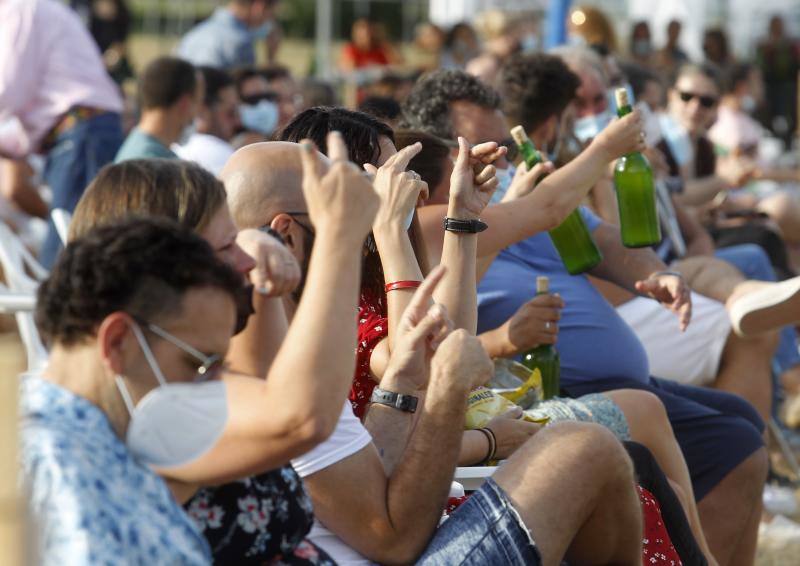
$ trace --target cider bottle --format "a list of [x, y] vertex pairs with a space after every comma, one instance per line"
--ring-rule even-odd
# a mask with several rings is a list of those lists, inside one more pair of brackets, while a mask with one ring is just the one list
[[[652, 246], [662, 241], [659, 218], [657, 213], [654, 181], [652, 169], [646, 157], [637, 151], [621, 157], [616, 163], [614, 177], [619, 210], [621, 236], [624, 246], [634, 248]], [[629, 114], [632, 110], [626, 89], [620, 88], [615, 92], [619, 117]]]
[[[543, 394], [543, 399], [546, 400], [558, 396], [560, 388], [560, 360], [559, 355], [554, 345], [550, 344], [542, 344], [524, 353], [522, 359], [522, 364], [533, 372], [538, 369], [541, 375]], [[539, 276], [536, 281], [537, 295], [545, 295], [549, 294], [549, 277]]]
[[[577, 207], [559, 226], [549, 231], [551, 239], [568, 272], [573, 276], [589, 270], [601, 262], [602, 256], [593, 239]], [[529, 170], [544, 160], [529, 138], [522, 126], [516, 126], [510, 131]]]

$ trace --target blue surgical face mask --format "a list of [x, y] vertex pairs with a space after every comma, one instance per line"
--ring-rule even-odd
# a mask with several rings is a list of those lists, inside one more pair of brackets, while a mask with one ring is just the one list
[[496, 177], [498, 180], [498, 186], [493, 195], [490, 201], [490, 204], [497, 204], [502, 200], [511, 185], [517, 169], [512, 165], [505, 169], [496, 168]]
[[612, 121], [613, 117], [611, 111], [607, 108], [603, 113], [587, 116], [574, 121], [574, 132], [577, 139], [583, 143], [586, 143], [594, 138]]
[[694, 150], [691, 138], [686, 130], [671, 116], [665, 113], [661, 113], [658, 117], [662, 134], [679, 166], [683, 166], [691, 161], [694, 157]]
[[255, 28], [250, 28], [250, 33], [251, 37], [254, 41], [266, 39], [272, 31], [273, 27], [273, 22], [270, 20], [268, 20], [261, 25]]
[[275, 103], [268, 100], [262, 100], [254, 105], [240, 104], [240, 117], [242, 125], [249, 130], [258, 132], [266, 136], [272, 135], [278, 123], [279, 117], [279, 111], [278, 107]]

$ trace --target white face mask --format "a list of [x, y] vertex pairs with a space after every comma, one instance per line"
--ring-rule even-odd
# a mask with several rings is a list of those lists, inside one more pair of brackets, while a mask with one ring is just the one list
[[511, 185], [515, 175], [516, 169], [512, 164], [507, 169], [496, 168], [496, 177], [498, 180], [498, 185], [490, 201], [490, 204], [495, 204], [500, 202], [507, 192]]
[[194, 134], [197, 133], [197, 128], [196, 123], [194, 120], [184, 128], [181, 133], [177, 143], [180, 145], [186, 145]]
[[694, 151], [693, 144], [688, 132], [671, 116], [665, 113], [660, 113], [658, 117], [659, 124], [664, 138], [668, 144], [673, 155], [679, 166], [683, 166], [694, 159]]
[[272, 135], [278, 123], [279, 117], [279, 112], [278, 105], [269, 100], [264, 99], [253, 105], [244, 104], [239, 107], [241, 123], [246, 129], [260, 133], [266, 136]]
[[126, 445], [135, 459], [145, 465], [156, 468], [168, 468], [180, 466], [195, 460], [212, 449], [224, 432], [228, 416], [226, 388], [222, 381], [209, 381], [201, 383], [171, 383], [166, 380], [138, 324], [134, 323], [131, 327], [150, 367], [160, 385], [149, 392], [135, 406], [121, 376], [116, 376], [116, 383], [130, 415], [130, 421], [126, 435]]
[[577, 139], [583, 143], [585, 143], [596, 137], [613, 119], [610, 109], [607, 108], [603, 113], [595, 115], [591, 115], [575, 120], [574, 125], [574, 133]]
[[754, 97], [748, 95], [744, 95], [740, 100], [741, 109], [746, 113], [751, 114], [755, 111], [757, 107], [757, 103]]

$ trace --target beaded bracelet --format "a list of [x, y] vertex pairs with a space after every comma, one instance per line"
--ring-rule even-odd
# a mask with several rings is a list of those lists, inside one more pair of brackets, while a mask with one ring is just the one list
[[485, 435], [489, 443], [489, 450], [487, 456], [479, 463], [486, 464], [495, 459], [496, 454], [497, 444], [496, 438], [492, 430], [488, 428], [479, 428], [477, 430]]

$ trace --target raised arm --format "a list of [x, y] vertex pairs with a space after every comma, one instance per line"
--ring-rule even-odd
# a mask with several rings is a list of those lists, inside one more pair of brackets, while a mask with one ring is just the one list
[[363, 241], [369, 231], [379, 200], [370, 183], [356, 166], [347, 161], [347, 152], [340, 134], [333, 132], [328, 139], [329, 154], [332, 164], [327, 174], [322, 173], [323, 164], [320, 156], [309, 142], [301, 144], [303, 167], [303, 191], [316, 234], [304, 291], [286, 338], [265, 380], [232, 375], [225, 376], [228, 401], [228, 423], [221, 438], [212, 450], [197, 460], [181, 467], [160, 471], [165, 477], [191, 483], [209, 483], [222, 482], [279, 467], [327, 438], [335, 427], [355, 369], [356, 323], [355, 317], [360, 281], [360, 267]]
[[[534, 191], [518, 200], [490, 206], [483, 211], [482, 217], [490, 227], [478, 237], [477, 252], [479, 257], [496, 253], [508, 246], [541, 232], [558, 226], [582, 201], [597, 181], [605, 174], [607, 165], [613, 160], [627, 153], [644, 150], [640, 115], [636, 112], [613, 122], [574, 160], [556, 171], [539, 183]], [[431, 253], [431, 259], [435, 261], [443, 238], [439, 227], [446, 210], [444, 205], [433, 205], [421, 208], [420, 216]]]

